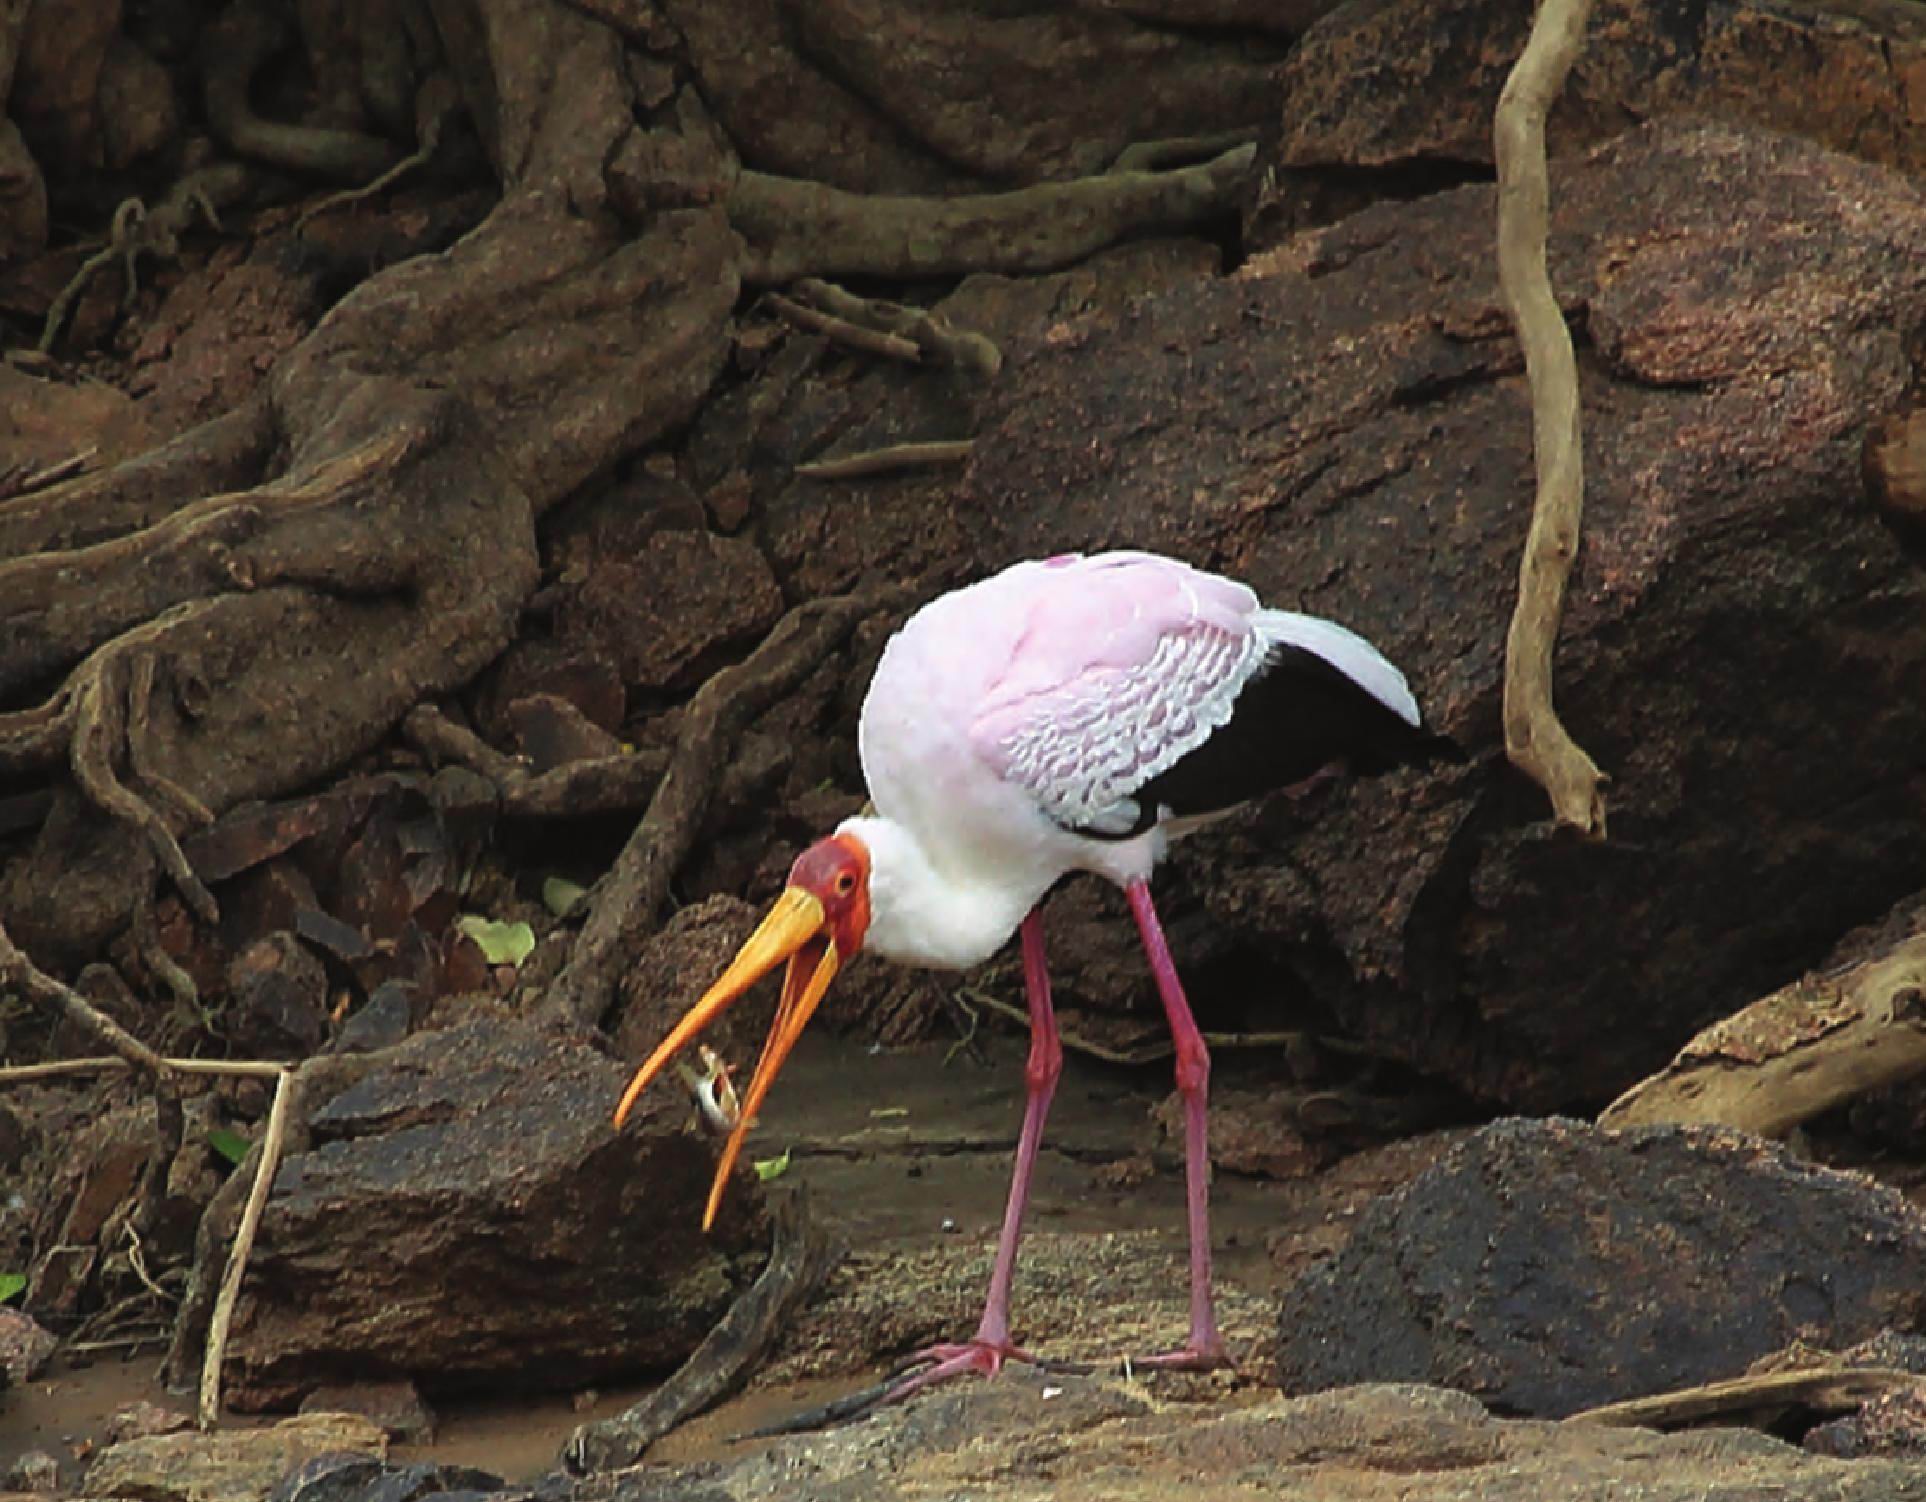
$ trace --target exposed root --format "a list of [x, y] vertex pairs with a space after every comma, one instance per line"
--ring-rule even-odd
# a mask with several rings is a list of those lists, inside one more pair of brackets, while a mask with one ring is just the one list
[[136, 901], [130, 935], [141, 962], [161, 983], [192, 1023], [205, 1025], [198, 988], [190, 975], [169, 954], [161, 942], [156, 921], [152, 892], [141, 895]]
[[98, 446], [90, 446], [82, 451], [42, 466], [16, 465], [0, 472], [0, 503], [47, 488], [81, 472], [99, 454]]
[[261, 67], [292, 42], [291, 12], [262, 0], [236, 0], [207, 28], [202, 56], [206, 58], [204, 96], [208, 123], [215, 137], [238, 155], [270, 165], [353, 184], [366, 182], [387, 171], [397, 152], [386, 140], [355, 131], [298, 126], [266, 120], [254, 112], [250, 97], [252, 80]]
[[1256, 151], [1245, 144], [1205, 164], [1163, 172], [1113, 172], [1066, 182], [1041, 184], [1005, 193], [936, 198], [872, 196], [746, 170], [739, 173], [728, 202], [730, 221], [748, 244], [744, 280], [769, 286], [827, 274], [920, 278], [988, 271], [1020, 273], [1056, 270], [1076, 262], [1130, 233], [1187, 228], [1233, 207]]
[[617, 1417], [578, 1427], [562, 1452], [567, 1467], [578, 1475], [635, 1465], [656, 1440], [742, 1387], [763, 1355], [840, 1260], [845, 1250], [810, 1210], [805, 1192], [799, 1187], [779, 1199], [774, 1210], [774, 1241], [764, 1271], [707, 1335], [693, 1354], [656, 1391]]
[[923, 354], [914, 342], [890, 333], [868, 327], [796, 302], [779, 294], [769, 293], [763, 301], [787, 322], [806, 331], [819, 333], [840, 344], [886, 358], [918, 364]]
[[1113, 173], [1167, 170], [1173, 167], [1202, 162], [1257, 140], [1254, 132], [1233, 130], [1198, 136], [1169, 138], [1133, 143], [1121, 150], [1108, 169]]
[[132, 197], [122, 202], [113, 215], [107, 244], [84, 262], [50, 306], [37, 346], [39, 353], [48, 354], [79, 297], [99, 272], [118, 259], [123, 269], [121, 308], [127, 310], [138, 294], [138, 257], [144, 253], [172, 261], [180, 252], [181, 239], [198, 215], [215, 232], [221, 231], [220, 209], [241, 201], [254, 183], [246, 169], [232, 163], [192, 171], [176, 181], [151, 212], [141, 200]]
[[647, 811], [607, 876], [598, 884], [591, 913], [541, 1006], [545, 1017], [576, 1030], [599, 1026], [614, 985], [615, 976], [632, 942], [653, 927], [674, 873], [694, 842], [732, 758], [735, 741], [747, 724], [797, 685], [867, 617], [901, 602], [902, 590], [890, 590], [818, 599], [793, 608], [746, 661], [714, 674], [685, 710], [676, 747]]
[[967, 460], [973, 449], [973, 440], [955, 440], [905, 443], [794, 466], [794, 473], [799, 477], [822, 480], [855, 478], [894, 472], [910, 468], [960, 463]]
[[1568, 581], [1578, 550], [1583, 502], [1583, 473], [1577, 374], [1571, 338], [1550, 283], [1545, 257], [1549, 193], [1544, 134], [1546, 115], [1579, 51], [1591, 0], [1542, 0], [1527, 43], [1504, 88], [1494, 124], [1498, 185], [1498, 257], [1500, 280], [1524, 351], [1532, 401], [1537, 494], [1520, 566], [1519, 595], [1507, 638], [1503, 720], [1508, 758], [1546, 789], [1557, 822], [1598, 840], [1606, 837], [1605, 776], [1565, 729], [1553, 705], [1552, 659]]
[[430, 163], [439, 149], [445, 132], [461, 104], [453, 80], [442, 74], [437, 74], [426, 80], [417, 96], [417, 150], [361, 186], [344, 190], [325, 197], [306, 208], [296, 220], [297, 232], [318, 216], [376, 197], [409, 173]]
[[120, 780], [114, 769], [115, 757], [128, 740], [127, 685], [124, 676], [125, 650], [106, 650], [78, 674], [70, 762], [78, 786], [100, 809], [138, 828], [190, 908], [206, 923], [218, 923], [218, 905], [186, 860], [173, 833], [151, 805], [131, 792]]
[[643, 808], [661, 781], [668, 759], [662, 753], [641, 751], [574, 762], [537, 775], [521, 759], [500, 752], [431, 705], [421, 705], [407, 715], [401, 727], [406, 738], [434, 762], [460, 764], [488, 779], [496, 787], [503, 815], [524, 818], [576, 817], [588, 814], [630, 812]]
[[996, 375], [1002, 366], [1002, 354], [994, 342], [979, 332], [955, 329], [947, 320], [927, 310], [885, 300], [864, 298], [819, 278], [803, 278], [793, 290], [829, 314], [846, 321], [878, 329], [912, 344], [920, 356], [929, 362], [967, 370], [987, 379]]

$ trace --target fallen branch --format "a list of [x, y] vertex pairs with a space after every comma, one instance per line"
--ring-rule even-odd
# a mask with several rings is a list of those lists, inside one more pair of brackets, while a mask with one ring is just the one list
[[763, 1272], [669, 1379], [642, 1401], [615, 1418], [578, 1427], [563, 1450], [564, 1464], [577, 1475], [635, 1465], [659, 1437], [743, 1387], [755, 1364], [840, 1259], [843, 1249], [809, 1210], [805, 1193], [799, 1188], [782, 1197], [776, 1205], [772, 1250]]
[[1800, 1123], [1861, 1094], [1926, 1074], [1926, 933], [1911, 938], [1879, 958], [1824, 978], [1807, 977], [1744, 1008], [1695, 1036], [1663, 1070], [1627, 1090], [1600, 1115], [1599, 1125], [1614, 1129], [1659, 1123], [1718, 1123], [1770, 1137], [1782, 1137]]
[[1918, 1388], [1926, 1392], [1926, 1378], [1896, 1369], [1831, 1367], [1751, 1375], [1686, 1388], [1677, 1391], [1598, 1406], [1568, 1416], [1564, 1423], [1663, 1429], [1758, 1413], [1768, 1422], [1786, 1407], [1826, 1413], [1853, 1412], [1869, 1401], [1899, 1389]]
[[607, 876], [597, 886], [590, 915], [542, 1005], [544, 1016], [576, 1030], [597, 1026], [607, 1006], [617, 971], [630, 944], [653, 926], [673, 876], [695, 840], [733, 754], [735, 742], [747, 724], [791, 690], [845, 640], [861, 619], [897, 603], [899, 590], [818, 599], [793, 608], [743, 663], [717, 672], [694, 697], [684, 713], [677, 745], [647, 810]]
[[793, 472], [797, 477], [822, 480], [856, 478], [899, 471], [904, 469], [965, 462], [973, 450], [973, 440], [954, 440], [905, 443], [794, 466]]
[[744, 281], [776, 286], [811, 276], [846, 275], [917, 278], [990, 271], [1016, 274], [1056, 270], [1076, 262], [1131, 233], [1187, 228], [1233, 208], [1256, 152], [1248, 143], [1200, 165], [1161, 172], [1112, 172], [1061, 183], [1043, 183], [1005, 193], [944, 197], [892, 197], [853, 193], [810, 182], [744, 170], [737, 177], [728, 203], [730, 222], [747, 243]]
[[159, 1084], [169, 1065], [147, 1045], [105, 1015], [72, 988], [40, 971], [0, 926], [0, 990], [10, 990], [65, 1018], [95, 1036], [128, 1066], [139, 1070]]
[[1606, 834], [1604, 775], [1565, 730], [1553, 706], [1552, 661], [1569, 575], [1578, 550], [1583, 502], [1583, 471], [1577, 374], [1571, 339], [1550, 282], [1545, 260], [1549, 191], [1545, 149], [1545, 119], [1580, 48], [1591, 0], [1542, 0], [1529, 39], [1506, 83], [1493, 122], [1498, 186], [1497, 250], [1501, 285], [1523, 348], [1532, 403], [1537, 494], [1520, 566], [1518, 599], [1507, 636], [1503, 718], [1508, 758], [1546, 790], [1557, 822], [1601, 840]]
[[263, 1137], [254, 1154], [255, 1174], [231, 1250], [210, 1323], [199, 1387], [197, 1422], [202, 1431], [210, 1429], [217, 1423], [220, 1409], [221, 1369], [234, 1309], [258, 1227], [279, 1164], [293, 1089], [293, 1069], [281, 1069]]

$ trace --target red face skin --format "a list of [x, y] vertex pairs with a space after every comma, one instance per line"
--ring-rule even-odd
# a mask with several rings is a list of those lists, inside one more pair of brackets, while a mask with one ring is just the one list
[[824, 838], [805, 850], [793, 864], [788, 884], [813, 894], [822, 905], [825, 916], [824, 932], [835, 944], [838, 955], [845, 961], [860, 949], [870, 921], [868, 886], [870, 867], [869, 853], [861, 841], [850, 835], [837, 835]]

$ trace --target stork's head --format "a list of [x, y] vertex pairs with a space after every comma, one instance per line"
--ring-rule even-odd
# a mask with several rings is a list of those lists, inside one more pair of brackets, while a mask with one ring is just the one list
[[705, 1230], [711, 1225], [750, 1124], [782, 1066], [840, 967], [861, 948], [870, 922], [868, 849], [855, 835], [843, 831], [810, 845], [795, 861], [785, 891], [719, 979], [686, 1014], [634, 1076], [617, 1107], [613, 1124], [620, 1129], [639, 1094], [696, 1036], [776, 966], [788, 961], [775, 1019], [718, 1166], [702, 1223]]

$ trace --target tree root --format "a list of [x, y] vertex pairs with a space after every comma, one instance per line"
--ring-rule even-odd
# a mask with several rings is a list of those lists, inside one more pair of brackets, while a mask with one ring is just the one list
[[869, 196], [746, 170], [739, 173], [728, 201], [729, 219], [748, 244], [744, 280], [765, 285], [790, 283], [804, 277], [834, 275], [927, 278], [983, 271], [1018, 273], [1059, 270], [1130, 234], [1187, 228], [1233, 207], [1256, 151], [1245, 144], [1204, 164], [1165, 172], [1116, 172], [1002, 193], [941, 198]]
[[1578, 550], [1583, 501], [1583, 474], [1577, 375], [1571, 339], [1549, 280], [1545, 259], [1549, 194], [1544, 135], [1547, 112], [1580, 49], [1591, 0], [1542, 0], [1524, 51], [1509, 76], [1496, 112], [1494, 132], [1498, 178], [1498, 259], [1501, 284], [1523, 347], [1532, 399], [1537, 495], [1520, 566], [1519, 596], [1507, 637], [1503, 720], [1508, 758], [1546, 789], [1557, 821], [1597, 840], [1606, 837], [1605, 776], [1565, 729], [1552, 703], [1552, 658], [1569, 575]]
[[121, 310], [130, 308], [139, 292], [138, 257], [144, 253], [169, 261], [179, 256], [181, 240], [198, 214], [216, 234], [222, 229], [219, 211], [241, 201], [250, 191], [254, 178], [246, 169], [230, 163], [196, 170], [178, 179], [151, 212], [138, 197], [123, 201], [112, 216], [108, 244], [85, 261], [49, 307], [36, 348], [42, 354], [50, 352], [73, 307], [97, 273], [118, 259], [123, 269]]
[[212, 925], [220, 916], [215, 899], [190, 867], [172, 831], [150, 804], [130, 791], [117, 776], [113, 764], [122, 747], [129, 747], [128, 687], [123, 675], [127, 650], [117, 649], [99, 653], [80, 676], [75, 691], [75, 709], [70, 762], [78, 786], [98, 808], [140, 830], [164, 870], [198, 918]]
[[1614, 1129], [1659, 1123], [1718, 1123], [1770, 1137], [1782, 1137], [1803, 1122], [1858, 1095], [1926, 1074], [1926, 934], [1913, 936], [1879, 958], [1826, 977], [1806, 977], [1755, 1002], [1695, 1036], [1663, 1070], [1627, 1090], [1599, 1116], [1599, 1125]]
[[563, 1458], [568, 1470], [579, 1475], [636, 1465], [650, 1446], [674, 1428], [742, 1387], [759, 1359], [841, 1259], [844, 1249], [810, 1210], [805, 1192], [798, 1186], [775, 1204], [773, 1242], [768, 1262], [760, 1276], [707, 1335], [693, 1354], [654, 1392], [618, 1417], [578, 1427], [565, 1446]]
[[204, 100], [209, 127], [217, 139], [237, 155], [280, 168], [352, 184], [364, 183], [387, 171], [399, 154], [387, 140], [356, 131], [289, 125], [264, 119], [255, 113], [249, 96], [254, 75], [292, 40], [289, 17], [282, 7], [259, 0], [234, 0], [207, 29], [203, 51], [205, 59]]
[[914, 341], [800, 304], [780, 294], [770, 293], [764, 297], [765, 304], [792, 325], [805, 331], [819, 333], [837, 343], [885, 358], [911, 363], [920, 363], [922, 352]]
[[298, 232], [317, 217], [377, 196], [414, 170], [427, 166], [440, 148], [444, 135], [460, 108], [460, 99], [452, 80], [444, 74], [437, 73], [426, 80], [416, 96], [416, 129], [417, 149], [365, 184], [329, 195], [309, 206], [298, 217], [295, 227]]
[[729, 763], [735, 741], [747, 724], [797, 685], [867, 617], [902, 601], [902, 590], [888, 590], [819, 599], [794, 607], [744, 662], [714, 674], [685, 709], [677, 745], [647, 811], [608, 874], [596, 885], [589, 917], [540, 1007], [545, 1018], [576, 1031], [599, 1026], [610, 999], [617, 973], [633, 943], [653, 927], [672, 878], [696, 838]]
[[460, 764], [488, 779], [496, 788], [501, 812], [509, 817], [532, 818], [576, 817], [604, 813], [633, 812], [644, 807], [661, 780], [669, 759], [664, 754], [641, 751], [574, 762], [537, 775], [521, 760], [500, 752], [429, 704], [411, 711], [400, 726], [407, 739], [434, 762]]
[[979, 332], [955, 329], [947, 320], [926, 310], [885, 300], [863, 298], [822, 279], [806, 278], [797, 283], [794, 290], [830, 316], [882, 332], [913, 345], [916, 355], [932, 363], [963, 369], [986, 379], [996, 376], [1002, 365], [1002, 355], [995, 343]]
[[98, 454], [98, 446], [90, 446], [84, 450], [46, 465], [15, 465], [0, 473], [0, 503], [44, 489], [70, 478], [84, 470]]
[[894, 472], [909, 468], [966, 462], [973, 449], [973, 439], [906, 443], [798, 465], [792, 471], [799, 477], [822, 480], [855, 478]]

